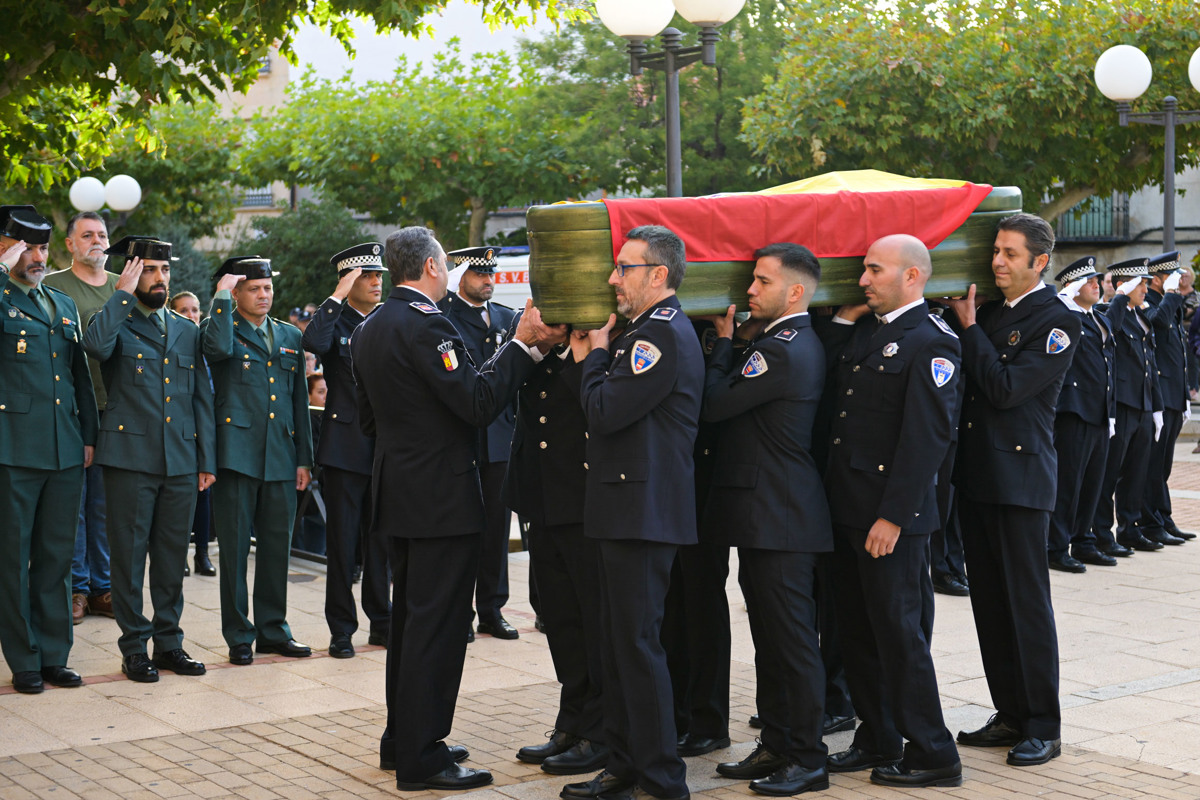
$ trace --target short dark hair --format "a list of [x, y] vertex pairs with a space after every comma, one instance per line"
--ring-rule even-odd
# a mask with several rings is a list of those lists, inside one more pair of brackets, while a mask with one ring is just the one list
[[441, 246], [430, 229], [422, 226], [409, 226], [398, 230], [389, 235], [385, 242], [384, 261], [390, 273], [393, 285], [398, 285], [405, 281], [416, 281], [420, 279], [426, 262], [430, 257], [436, 259], [442, 251]]
[[307, 387], [308, 393], [311, 393], [317, 380], [325, 381], [326, 379], [323, 372], [313, 372], [306, 377]]
[[680, 237], [664, 226], [652, 225], [643, 225], [631, 229], [626, 236], [627, 240], [645, 241], [647, 263], [662, 264], [668, 268], [667, 287], [672, 290], [677, 290], [684, 279], [687, 263], [684, 243]]
[[196, 301], [199, 306], [199, 299], [197, 295], [190, 291], [181, 291], [176, 293], [171, 297], [168, 306], [174, 312], [177, 301], [185, 297], [189, 297]]
[[[1035, 215], [1024, 213], [1018, 213], [1000, 220], [996, 231], [1014, 231], [1023, 234], [1027, 247], [1034, 261], [1041, 255], [1050, 256], [1053, 252], [1055, 244], [1055, 236], [1052, 226], [1045, 220]], [[1048, 257], [1047, 268], [1049, 264]]]
[[754, 256], [755, 261], [761, 258], [772, 257], [779, 259], [782, 266], [789, 271], [794, 273], [804, 281], [819, 282], [821, 273], [819, 261], [807, 247], [798, 244], [787, 242], [782, 242], [768, 245], [755, 251]]
[[103, 223], [107, 232], [107, 222], [103, 216], [93, 211], [82, 211], [71, 217], [66, 226], [65, 237], [71, 237], [75, 224], [82, 219], [86, 219]]

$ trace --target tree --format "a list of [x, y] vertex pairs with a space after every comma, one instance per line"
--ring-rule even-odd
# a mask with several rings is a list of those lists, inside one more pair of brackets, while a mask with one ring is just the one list
[[425, 72], [401, 58], [393, 81], [355, 85], [347, 78], [326, 82], [307, 74], [289, 90], [287, 106], [254, 120], [255, 142], [244, 152], [240, 169], [263, 182], [277, 180], [318, 187], [324, 196], [364, 213], [384, 224], [429, 224], [446, 240], [481, 245], [487, 213], [501, 207], [582, 194], [593, 183], [588, 165], [568, 152], [564, 130], [572, 122], [561, 111], [532, 105], [533, 73], [527, 60], [503, 53], [479, 54], [465, 62], [454, 39]]
[[[108, 141], [114, 129], [128, 126], [138, 141], [148, 142], [153, 136], [143, 122], [150, 109], [175, 93], [186, 103], [214, 96], [213, 87], [244, 91], [254, 82], [259, 64], [275, 44], [285, 57], [293, 58], [292, 43], [301, 23], [314, 23], [340, 40], [353, 53], [349, 18], [358, 14], [373, 17], [379, 31], [426, 32], [431, 29], [422, 17], [443, 7], [441, 0], [264, 0], [254, 3], [230, 3], [219, 0], [64, 0], [46, 3], [0, 0], [0, 14], [8, 31], [0, 61], [0, 180], [8, 185], [49, 187], [70, 180], [98, 163], [109, 151]], [[491, 25], [528, 23], [522, 8], [556, 21], [581, 14], [555, 0], [467, 0], [481, 5], [483, 16]]]
[[[795, 11], [798, 30], [785, 49], [775, 78], [747, 102], [743, 136], [761, 161], [760, 175], [792, 179], [823, 171], [874, 168], [920, 177], [950, 177], [1022, 187], [1026, 204], [1051, 219], [1096, 194], [1135, 190], [1148, 184], [1162, 185], [1163, 129], [1145, 126], [1119, 127], [1115, 107], [1093, 85], [1092, 70], [1099, 53], [1117, 43], [1133, 43], [1147, 52], [1156, 69], [1154, 84], [1135, 108], [1159, 108], [1163, 97], [1188, 85], [1187, 62], [1200, 40], [1200, 9], [1190, 0], [1115, 2], [1100, 0], [896, 0], [867, 7], [833, 0], [813, 0]], [[1176, 170], [1200, 163], [1200, 128], [1179, 127]]]

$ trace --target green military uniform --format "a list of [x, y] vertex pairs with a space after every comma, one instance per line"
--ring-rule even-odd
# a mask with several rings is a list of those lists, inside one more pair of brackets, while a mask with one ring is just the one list
[[[183, 576], [200, 472], [216, 473], [213, 400], [203, 360], [198, 327], [188, 319], [166, 309], [150, 310], [128, 292], [118, 290], [91, 320], [84, 338], [85, 351], [100, 362], [109, 402], [102, 420], [95, 462], [103, 466], [108, 503], [108, 527], [112, 569], [113, 609], [122, 633], [118, 643], [123, 655], [147, 652], [147, 641], [153, 637], [156, 654], [182, 648]], [[154, 615], [153, 623], [143, 615], [143, 587], [149, 555], [150, 591]]]
[[5, 513], [0, 515], [0, 603], [6, 610], [0, 617], [0, 647], [12, 672], [36, 672], [47, 666], [65, 666], [73, 641], [71, 614], [70, 571], [83, 476], [84, 448], [96, 443], [98, 422], [96, 402], [86, 359], [80, 344], [80, 322], [75, 304], [64, 292], [44, 287], [46, 307], [29, 295], [30, 287], [0, 276], [0, 469], [0, 497], [4, 497]]
[[[293, 638], [286, 620], [287, 577], [291, 535], [297, 500], [295, 485], [297, 468], [314, 463], [301, 332], [295, 326], [267, 317], [260, 331], [236, 311], [228, 291], [219, 291], [201, 327], [203, 350], [211, 368], [216, 395], [217, 480], [213, 487], [214, 520], [219, 546], [223, 636], [230, 647], [257, 642], [259, 646], [280, 644]], [[254, 622], [250, 621], [246, 571], [252, 529], [256, 540], [256, 570], [254, 592]]]

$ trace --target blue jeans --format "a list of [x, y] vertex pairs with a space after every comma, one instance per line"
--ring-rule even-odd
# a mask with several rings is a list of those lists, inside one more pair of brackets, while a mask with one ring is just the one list
[[111, 591], [110, 565], [110, 555], [106, 529], [106, 506], [102, 467], [94, 465], [86, 469], [78, 517], [78, 524], [71, 570], [72, 576], [72, 593], [93, 596]]

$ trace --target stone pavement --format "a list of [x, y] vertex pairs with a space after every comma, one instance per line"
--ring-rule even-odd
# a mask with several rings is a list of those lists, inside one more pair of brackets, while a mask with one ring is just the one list
[[[398, 793], [392, 775], [377, 769], [377, 740], [383, 725], [383, 648], [365, 646], [365, 631], [356, 636], [359, 653], [355, 659], [259, 657], [251, 667], [230, 667], [220, 635], [217, 578], [187, 577], [184, 621], [189, 652], [209, 665], [209, 674], [198, 679], [165, 674], [159, 684], [135, 684], [122, 678], [113, 620], [89, 616], [77, 628], [71, 664], [85, 676], [85, 687], [30, 696], [14, 693], [6, 667], [0, 669], [0, 798], [303, 798], [429, 796], [446, 793]], [[817, 796], [839, 799], [948, 796], [959, 798], [1200, 798], [1200, 551], [1199, 542], [1124, 559], [1116, 568], [1091, 567], [1085, 575], [1052, 574], [1061, 650], [1064, 756], [1043, 767], [1018, 769], [1004, 765], [1004, 750], [962, 750], [966, 781], [961, 789], [903, 791], [872, 786], [863, 774], [833, 776], [831, 790]], [[525, 553], [511, 555], [512, 599], [505, 615], [521, 630], [521, 639], [509, 643], [481, 635], [470, 647], [452, 740], [471, 749], [470, 764], [494, 770], [496, 785], [464, 795], [472, 800], [552, 800], [566, 779], [550, 777], [512, 758], [517, 746], [539, 742], [553, 724], [557, 691], [545, 638], [533, 630], [527, 598]], [[939, 596], [933, 649], [950, 730], [980, 726], [991, 713], [968, 599]], [[733, 627], [732, 748], [688, 761], [690, 786], [700, 799], [729, 800], [751, 796], [744, 784], [715, 777], [715, 762], [743, 756], [753, 747], [754, 732], [745, 723], [754, 706], [753, 651], [740, 592], [733, 575], [728, 586]], [[323, 618], [323, 571], [293, 560], [289, 618], [297, 638], [322, 649], [329, 641]], [[1178, 446], [1173, 487], [1177, 523], [1200, 532], [1200, 460], [1189, 441]], [[848, 745], [850, 732], [829, 737], [833, 751]]]

